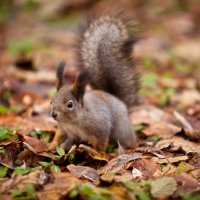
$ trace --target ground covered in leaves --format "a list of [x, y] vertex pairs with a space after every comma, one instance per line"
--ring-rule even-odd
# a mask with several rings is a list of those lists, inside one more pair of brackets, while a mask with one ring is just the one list
[[198, 0], [128, 1], [130, 0], [116, 1], [119, 5], [128, 7], [140, 21], [142, 30], [141, 39], [136, 45], [134, 51], [136, 63], [141, 68], [141, 89], [139, 93], [139, 103], [129, 116], [138, 135], [139, 139], [137, 148], [133, 150], [124, 150], [111, 142], [105, 154], [100, 154], [86, 144], [74, 146], [66, 153], [61, 147], [57, 147], [56, 151], [50, 151], [48, 148], [57, 130], [57, 125], [50, 116], [50, 100], [55, 91], [55, 67], [58, 62], [63, 59], [67, 61], [65, 76], [67, 85], [72, 85], [78, 72], [74, 63], [73, 48], [74, 30], [77, 24], [90, 9], [102, 3], [107, 6], [108, 1], [94, 1], [88, 0], [66, 1], [60, 0], [55, 2], [30, 0], [18, 1], [10, 1], [2, 0], [0, 10], [0, 78], [1, 82], [0, 87], [0, 199], [50, 199], [54, 200], [59, 199], [120, 200], [125, 199], [129, 200], [173, 199], [196, 200], [200, 199], [200, 58], [200, 8]]

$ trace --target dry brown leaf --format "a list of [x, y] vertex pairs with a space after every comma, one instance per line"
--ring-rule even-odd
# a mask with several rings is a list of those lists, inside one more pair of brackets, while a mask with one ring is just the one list
[[70, 172], [71, 173], [77, 177], [80, 178], [82, 177], [87, 179], [95, 183], [96, 184], [100, 183], [99, 182], [99, 176], [98, 172], [94, 169], [90, 167], [84, 166], [76, 166], [72, 164], [71, 164], [67, 166], [67, 168]]
[[162, 121], [159, 121], [155, 122], [151, 124], [147, 127], [142, 130], [142, 131], [146, 136], [159, 135], [163, 138], [170, 138], [175, 135], [182, 130], [181, 128], [172, 124], [167, 123]]
[[82, 144], [81, 143], [77, 149], [77, 151], [83, 152], [87, 152], [89, 156], [96, 160], [107, 161], [106, 156], [106, 154], [101, 154], [94, 149], [88, 146]]
[[131, 172], [125, 171], [124, 170], [121, 174], [117, 175], [114, 176], [114, 181], [117, 182], [122, 182], [126, 180], [131, 180], [135, 177], [133, 177]]
[[111, 183], [114, 179], [115, 173], [111, 172], [107, 172], [109, 173], [104, 173], [104, 174], [100, 176], [100, 179], [106, 182]]
[[200, 144], [198, 143], [196, 143], [189, 141], [177, 136], [175, 136], [171, 139], [165, 139], [158, 142], [155, 147], [159, 149], [170, 148], [170, 150], [175, 151], [179, 149], [181, 149], [186, 153], [192, 153], [190, 152], [196, 153], [200, 153]]
[[178, 189], [177, 193], [186, 192], [192, 192], [197, 190], [198, 188], [198, 180], [194, 179], [190, 174], [182, 173], [180, 174], [178, 174], [174, 176], [175, 180], [176, 180], [178, 185]]
[[142, 154], [140, 153], [129, 153], [131, 154], [126, 154], [120, 155], [113, 159], [108, 162], [108, 164], [99, 170], [101, 174], [107, 173], [110, 172], [116, 172], [120, 170], [125, 167], [125, 166], [128, 162], [136, 160], [142, 157]]
[[135, 168], [141, 171], [142, 175], [142, 177], [147, 178], [152, 178], [154, 173], [155, 173], [158, 168], [158, 165], [150, 159], [138, 159], [140, 160], [136, 160], [133, 164], [134, 168]]
[[4, 116], [0, 115], [0, 122], [1, 126], [8, 127], [13, 130], [17, 130], [17, 132], [21, 132], [19, 133], [25, 135], [29, 134], [29, 132], [36, 129], [50, 132], [54, 132], [56, 130], [55, 128], [55, 124], [54, 122], [49, 120], [49, 117], [41, 116], [35, 117], [31, 117], [23, 118], [18, 116], [12, 115], [8, 115]]
[[172, 115], [171, 115], [156, 107], [151, 105], [140, 105], [142, 106], [138, 106], [133, 109], [131, 114], [130, 115], [131, 120], [134, 125], [139, 124], [148, 124], [146, 125], [154, 124], [158, 122], [164, 122], [181, 127], [181, 123]]
[[37, 186], [39, 181], [40, 175], [42, 172], [43, 171], [37, 170], [33, 172], [32, 172], [27, 175], [22, 176], [20, 175], [14, 176], [13, 178], [5, 179], [5, 181], [3, 180], [2, 184], [1, 182], [0, 192], [5, 193], [11, 192], [9, 191], [11, 190], [20, 189], [24, 188], [27, 184], [32, 184], [33, 186]]
[[4, 147], [5, 152], [4, 153], [0, 153], [0, 164], [1, 164], [11, 169], [14, 169], [15, 165], [16, 166], [15, 162], [17, 153], [19, 152], [19, 148], [20, 148], [18, 143], [14, 142], [13, 142], [11, 143], [10, 143]]
[[156, 162], [159, 164], [170, 163], [174, 163], [187, 160], [189, 159], [188, 156], [178, 156], [176, 157], [170, 157], [166, 159], [160, 159]]
[[23, 144], [30, 150], [35, 153], [35, 154], [40, 155], [51, 158], [51, 159], [55, 160], [56, 158], [56, 156], [50, 152], [47, 146], [42, 142], [38, 139], [33, 138], [28, 136], [23, 136], [24, 140]]
[[19, 153], [17, 157], [16, 163], [19, 165], [22, 165], [24, 162], [26, 166], [30, 167], [34, 167], [38, 166], [39, 161], [41, 161], [41, 157], [40, 156], [35, 154], [31, 151], [29, 149], [25, 149]]
[[197, 90], [193, 89], [194, 90], [184, 90], [181, 94], [177, 94], [173, 95], [172, 100], [171, 98], [172, 103], [177, 103], [182, 106], [185, 107], [195, 104], [196, 102], [200, 102], [200, 94]]
[[39, 199], [40, 200], [48, 199], [49, 200], [58, 200], [65, 197], [73, 187], [76, 184], [80, 184], [81, 182], [80, 180], [73, 175], [69, 173], [58, 173], [57, 175], [56, 173], [55, 179], [50, 183], [44, 186], [43, 190], [38, 192], [37, 191], [37, 195]]

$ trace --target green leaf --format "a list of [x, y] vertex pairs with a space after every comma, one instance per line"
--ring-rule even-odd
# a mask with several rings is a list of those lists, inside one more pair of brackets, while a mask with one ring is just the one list
[[0, 147], [0, 154], [5, 153], [5, 151], [4, 147]]
[[155, 135], [151, 137], [151, 140], [155, 142], [159, 141], [161, 138], [161, 136], [159, 135]]
[[56, 94], [57, 89], [56, 91], [56, 87], [52, 87], [54, 88], [49, 89], [48, 94], [51, 98], [52, 97]]
[[60, 157], [64, 156], [65, 154], [65, 152], [63, 148], [58, 146], [56, 147], [56, 151]]
[[200, 194], [195, 195], [187, 194], [188, 193], [181, 195], [183, 196], [183, 200], [199, 200], [200, 198]]
[[33, 131], [31, 131], [30, 134], [30, 136], [34, 138], [39, 139], [37, 132]]
[[9, 100], [9, 99], [11, 96], [11, 92], [8, 90], [7, 90], [3, 92], [2, 97], [4, 100]]
[[29, 39], [24, 39], [20, 41], [11, 41], [8, 46], [8, 50], [10, 54], [16, 55], [22, 53], [27, 54], [25, 55], [32, 53], [34, 48], [35, 48], [35, 42]]
[[162, 106], [166, 105], [168, 103], [169, 99], [169, 97], [163, 94], [163, 95], [160, 96], [159, 101], [159, 105]]
[[0, 140], [3, 140], [10, 139], [14, 136], [16, 136], [15, 133], [16, 132], [7, 128], [1, 127], [0, 128]]
[[42, 161], [38, 163], [41, 165], [41, 166], [49, 168], [51, 166], [51, 162], [44, 162]]
[[142, 79], [142, 83], [147, 86], [152, 86], [156, 84], [157, 78], [156, 74], [152, 73], [148, 73], [148, 74], [143, 75]]
[[60, 173], [61, 171], [60, 167], [56, 165], [54, 165], [49, 168], [57, 173]]
[[1, 104], [0, 105], [0, 115], [7, 114], [9, 111], [9, 109], [5, 106]]
[[8, 168], [2, 165], [0, 165], [0, 178], [4, 178], [6, 176], [8, 169]]
[[131, 181], [125, 181], [123, 182], [125, 186], [131, 190], [132, 190], [133, 194], [133, 196], [137, 196], [139, 200], [149, 200], [151, 199], [146, 191], [143, 190], [139, 185], [140, 184], [129, 182]]
[[134, 129], [136, 132], [140, 132], [144, 127], [144, 125], [142, 124], [136, 124], [134, 127]]
[[71, 198], [74, 198], [78, 196], [78, 191], [75, 189], [73, 189], [69, 194], [70, 199]]
[[92, 194], [95, 194], [94, 189], [89, 185], [85, 184], [80, 186], [80, 190], [84, 195], [89, 196]]
[[[18, 190], [13, 190], [11, 191], [11, 195], [14, 200], [21, 199], [31, 200], [36, 199], [36, 192], [34, 187], [32, 186], [34, 185], [29, 184], [27, 185], [23, 188]], [[20, 197], [24, 197], [25, 198], [20, 198]]]
[[171, 195], [175, 192], [177, 188], [177, 184], [174, 178], [172, 177], [161, 177], [163, 178], [157, 179], [151, 182], [151, 192], [152, 196], [156, 198], [167, 197]]
[[75, 152], [70, 152], [72, 153], [68, 153], [67, 156], [69, 162], [72, 163], [73, 163], [73, 162], [75, 158]]
[[28, 174], [34, 170], [34, 169], [28, 167], [26, 168], [20, 167], [16, 167], [13, 173], [13, 174], [18, 175], [24, 175]]

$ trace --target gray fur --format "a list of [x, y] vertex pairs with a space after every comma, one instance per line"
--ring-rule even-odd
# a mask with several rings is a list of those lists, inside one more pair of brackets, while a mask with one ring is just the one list
[[[71, 145], [77, 142], [79, 143], [83, 141], [90, 142], [93, 138], [93, 137], [97, 139], [98, 145], [96, 146], [97, 150], [105, 150], [106, 145], [107, 147], [108, 138], [113, 138], [119, 142], [123, 147], [127, 148], [134, 147], [136, 143], [136, 137], [133, 130], [132, 126], [128, 118], [128, 112], [125, 104], [117, 98], [107, 93], [100, 91], [94, 90], [90, 92], [86, 92], [83, 99], [83, 105], [74, 98], [70, 90], [69, 91], [65, 85], [57, 93], [52, 100], [52, 110], [57, 112], [58, 115], [56, 119], [58, 122], [63, 135], [61, 145], [64, 149], [69, 149]], [[69, 111], [68, 112], [66, 108], [66, 103], [71, 99], [74, 103], [74, 109]]]
[[137, 91], [139, 87], [139, 74], [138, 70], [135, 65], [134, 60], [132, 56], [132, 51], [133, 45], [137, 39], [136, 34], [137, 30], [137, 26], [135, 26], [135, 21], [127, 16], [124, 12], [120, 12], [116, 14], [106, 14], [98, 16], [93, 16], [92, 15], [93, 19], [89, 19], [87, 24], [80, 28], [79, 39], [77, 43], [77, 60], [79, 61], [79, 65], [80, 69], [87, 69], [93, 72], [93, 77], [91, 82], [92, 88], [103, 90], [116, 96], [122, 100], [129, 107], [133, 106], [137, 99]]
[[[77, 42], [77, 58], [81, 72], [73, 88], [70, 90], [65, 86], [60, 88], [52, 100], [52, 116], [58, 121], [61, 131], [56, 140], [61, 139], [54, 144], [60, 143], [65, 149], [69, 149], [71, 145], [77, 142], [79, 143], [83, 141], [91, 142], [96, 149], [101, 151], [105, 150], [109, 138], [113, 138], [119, 142], [124, 148], [128, 147], [133, 148], [136, 143], [136, 136], [133, 130], [132, 124], [129, 120], [127, 107], [129, 108], [136, 102], [136, 93], [139, 86], [138, 79], [138, 73], [131, 55], [132, 50], [132, 46], [136, 40], [134, 31], [135, 27], [133, 21], [127, 17], [122, 12], [114, 15], [107, 14], [89, 19], [88, 24], [80, 29], [79, 38]], [[95, 90], [85, 93], [85, 87], [89, 82]], [[73, 102], [73, 107], [68, 106], [69, 102]], [[84, 74], [88, 74], [87, 78]]]

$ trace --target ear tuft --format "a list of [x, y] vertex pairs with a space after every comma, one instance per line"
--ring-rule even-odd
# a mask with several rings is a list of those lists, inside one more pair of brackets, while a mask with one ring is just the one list
[[65, 62], [63, 61], [61, 62], [60, 63], [57, 68], [57, 74], [56, 72], [57, 82], [57, 87], [56, 85], [57, 91], [62, 87], [63, 83], [63, 71], [64, 73]]
[[77, 101], [81, 101], [82, 102], [85, 91], [86, 85], [90, 83], [91, 81], [91, 77], [92, 79], [91, 72], [90, 74], [89, 70], [85, 70], [81, 72], [78, 77], [71, 91], [72, 91], [72, 93], [77, 100]]

